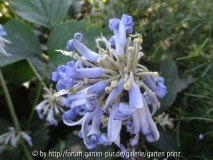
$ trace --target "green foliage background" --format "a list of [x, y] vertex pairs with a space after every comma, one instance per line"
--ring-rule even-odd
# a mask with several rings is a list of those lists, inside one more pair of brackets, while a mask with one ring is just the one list
[[[123, 13], [132, 15], [135, 23], [133, 30], [143, 35], [143, 42], [142, 47], [146, 57], [141, 60], [141, 64], [145, 65], [152, 70], [159, 71], [160, 75], [164, 77], [166, 85], [168, 88], [168, 94], [161, 101], [162, 106], [155, 116], [163, 112], [169, 113], [174, 120], [174, 128], [163, 130], [161, 126], [158, 127], [161, 133], [161, 137], [159, 141], [154, 143], [147, 143], [144, 137], [140, 138], [140, 143], [136, 146], [136, 150], [147, 151], [181, 151], [181, 158], [172, 158], [184, 160], [199, 159], [209, 160], [213, 158], [213, 53], [213, 4], [212, 0], [199, 1], [200, 0], [174, 0], [166, 1], [144, 0], [87, 0], [83, 1], [79, 0], [24, 0], [8, 1], [4, 0], [0, 2], [0, 22], [9, 35], [5, 37], [13, 43], [6, 46], [7, 52], [11, 53], [12, 57], [8, 58], [0, 54], [0, 67], [6, 80], [13, 103], [15, 107], [15, 111], [21, 124], [22, 129], [30, 132], [34, 143], [33, 147], [29, 148], [30, 152], [36, 150], [49, 151], [47, 150], [59, 151], [69, 149], [72, 151], [87, 151], [82, 141], [77, 135], [78, 127], [67, 127], [61, 121], [57, 127], [50, 126], [43, 121], [39, 120], [35, 113], [32, 124], [29, 130], [27, 128], [29, 116], [35, 102], [36, 95], [40, 95], [38, 103], [43, 99], [39, 90], [40, 83], [33, 71], [30, 67], [28, 61], [30, 61], [41, 76], [46, 65], [47, 69], [44, 77], [44, 81], [47, 85], [51, 84], [51, 72], [60, 64], [64, 64], [70, 59], [54, 51], [57, 49], [65, 49], [67, 41], [72, 38], [75, 32], [82, 32], [85, 38], [84, 43], [95, 51], [95, 43], [94, 39], [99, 36], [101, 31], [108, 39], [112, 34], [108, 27], [108, 19], [116, 17], [120, 18]], [[13, 126], [12, 121], [7, 106], [6, 100], [0, 84], [0, 134], [6, 133], [8, 126]], [[23, 154], [23, 149], [19, 145], [16, 150], [8, 146], [6, 150], [0, 154], [0, 159], [27, 159]], [[117, 147], [113, 145], [109, 147], [99, 147], [93, 151], [118, 151]], [[129, 137], [123, 126], [121, 142], [127, 146]], [[29, 88], [24, 87], [22, 84], [30, 80]], [[199, 140], [199, 134], [203, 134], [204, 138]], [[47, 159], [54, 159], [51, 156]]]

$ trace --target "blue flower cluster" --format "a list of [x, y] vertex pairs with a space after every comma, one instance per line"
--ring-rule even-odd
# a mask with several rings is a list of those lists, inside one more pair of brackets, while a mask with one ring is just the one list
[[[82, 33], [77, 33], [74, 35], [74, 39], [69, 40], [67, 44], [67, 49], [72, 50], [75, 48], [81, 55], [81, 56], [72, 51], [68, 52], [60, 50], [62, 54], [73, 57], [78, 62], [71, 61], [64, 65], [60, 65], [55, 72], [52, 73], [52, 81], [57, 82], [56, 87], [58, 95], [67, 95], [67, 99], [63, 101], [65, 106], [66, 106], [70, 109], [64, 113], [62, 117], [64, 123], [69, 126], [81, 125], [82, 127], [79, 133], [79, 137], [83, 138], [85, 144], [88, 149], [94, 149], [98, 144], [109, 145], [114, 143], [120, 148], [122, 152], [125, 152], [125, 147], [120, 142], [120, 134], [123, 120], [126, 122], [126, 131], [135, 136], [130, 139], [130, 144], [133, 146], [138, 143], [140, 132], [144, 134], [149, 142], [153, 142], [159, 139], [159, 133], [155, 123], [151, 117], [160, 106], [157, 96], [163, 98], [167, 92], [167, 88], [164, 84], [164, 79], [157, 74], [159, 73], [149, 71], [146, 67], [138, 63], [140, 59], [144, 54], [140, 51], [141, 49], [142, 39], [140, 35], [135, 35], [134, 39], [130, 37], [126, 37], [126, 33], [132, 33], [134, 24], [131, 16], [123, 14], [121, 20], [115, 18], [109, 20], [109, 26], [115, 35], [108, 40], [103, 36], [96, 40], [99, 51], [98, 53], [92, 51], [81, 42], [84, 39]], [[108, 117], [107, 133], [101, 133], [100, 129], [102, 117]], [[121, 99], [125, 92], [129, 97], [129, 102], [123, 102]], [[99, 40], [105, 44], [105, 48], [101, 48], [99, 44]], [[152, 113], [150, 113], [149, 105], [152, 106]], [[144, 88], [144, 93], [142, 93], [140, 88]]]

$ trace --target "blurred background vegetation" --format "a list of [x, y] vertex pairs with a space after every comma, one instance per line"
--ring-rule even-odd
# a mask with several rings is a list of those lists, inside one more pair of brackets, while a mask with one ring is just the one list
[[[108, 20], [111, 18], [120, 18], [123, 13], [133, 16], [134, 24], [134, 31], [143, 34], [143, 50], [145, 57], [140, 61], [151, 70], [159, 71], [160, 75], [164, 77], [169, 91], [165, 98], [161, 102], [161, 108], [154, 117], [163, 112], [168, 113], [173, 119], [174, 127], [170, 130], [167, 126], [164, 130], [159, 124], [158, 127], [161, 133], [160, 141], [153, 143], [146, 142], [144, 137], [140, 138], [140, 142], [136, 147], [136, 151], [181, 151], [181, 158], [170, 158], [185, 160], [198, 159], [209, 160], [213, 159], [213, 64], [213, 0], [207, 0], [203, 1], [197, 0], [172, 0], [168, 1], [142, 0], [69, 0], [66, 1], [58, 0], [47, 1], [43, 0], [21, 0], [11, 1], [1, 0], [0, 5], [0, 22], [9, 35], [5, 38], [11, 41], [12, 45], [7, 45], [6, 50], [14, 56], [7, 58], [0, 54], [0, 66], [7, 83], [15, 108], [16, 113], [20, 121], [23, 130], [29, 131], [34, 144], [29, 150], [58, 151], [68, 149], [75, 151], [86, 151], [83, 142], [77, 135], [78, 127], [67, 127], [61, 121], [57, 127], [51, 126], [38, 119], [35, 113], [32, 124], [29, 130], [26, 128], [30, 113], [35, 104], [42, 100], [42, 96], [41, 85], [34, 73], [28, 62], [30, 61], [40, 74], [45, 73], [44, 81], [47, 85], [51, 84], [51, 72], [60, 64], [64, 64], [70, 59], [54, 51], [57, 49], [66, 49], [66, 42], [73, 37], [75, 32], [80, 32], [84, 34], [85, 39], [84, 43], [95, 51], [95, 43], [94, 39], [99, 36], [101, 31], [108, 39], [112, 34], [108, 27]], [[4, 95], [0, 84], [0, 134], [6, 132], [8, 126], [13, 126]], [[26, 159], [22, 155], [23, 151], [21, 147], [14, 149], [8, 145], [6, 150], [0, 154], [0, 159]], [[121, 142], [128, 148], [128, 140], [130, 137], [123, 126]], [[107, 147], [99, 146], [94, 151], [116, 151], [119, 149], [113, 146]], [[34, 100], [37, 95], [40, 100]], [[48, 70], [43, 72], [46, 65]], [[202, 134], [204, 138], [198, 136]], [[54, 159], [49, 156], [48, 159]]]

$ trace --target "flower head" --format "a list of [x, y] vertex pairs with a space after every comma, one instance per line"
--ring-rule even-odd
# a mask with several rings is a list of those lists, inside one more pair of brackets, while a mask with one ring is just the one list
[[0, 153], [4, 150], [7, 145], [9, 145], [9, 143], [10, 143], [12, 147], [16, 148], [17, 147], [17, 143], [21, 137], [23, 139], [30, 145], [28, 146], [32, 146], [32, 144], [31, 137], [26, 133], [22, 131], [19, 132], [14, 129], [13, 127], [9, 127], [8, 130], [10, 131], [0, 136]]
[[43, 95], [44, 100], [38, 104], [35, 108], [37, 112], [40, 119], [44, 119], [45, 114], [47, 116], [46, 119], [49, 123], [55, 125], [55, 127], [58, 123], [56, 119], [54, 118], [54, 114], [58, 115], [61, 111], [63, 113], [64, 111], [62, 107], [64, 105], [66, 105], [66, 99], [64, 97], [58, 96], [55, 95], [53, 90], [50, 86], [50, 89], [49, 89], [45, 87], [44, 86], [44, 90], [47, 92]]
[[[74, 35], [74, 39], [69, 40], [67, 44], [67, 49], [72, 50], [75, 48], [80, 52], [81, 56], [72, 51], [70, 52], [59, 50], [58, 51], [67, 56], [72, 57], [77, 60], [75, 64], [73, 60], [66, 65], [60, 65], [52, 75], [52, 81], [57, 82], [56, 87], [58, 91], [56, 95], [68, 95], [65, 101], [65, 105], [70, 109], [64, 113], [62, 118], [64, 123], [69, 126], [81, 125], [81, 129], [79, 132], [79, 136], [84, 139], [84, 143], [89, 150], [95, 147], [99, 144], [107, 145], [116, 144], [122, 152], [125, 152], [125, 147], [121, 144], [120, 135], [121, 128], [123, 121], [127, 121], [127, 132], [134, 135], [132, 139], [130, 139], [130, 144], [133, 146], [138, 143], [139, 137], [139, 133], [142, 132], [146, 137], [147, 141], [152, 142], [159, 140], [159, 133], [155, 123], [152, 118], [152, 114], [160, 107], [160, 103], [157, 98], [158, 95], [162, 99], [168, 91], [164, 83], [164, 79], [158, 76], [158, 73], [149, 71], [146, 67], [138, 63], [140, 59], [144, 54], [141, 52], [142, 36], [138, 34], [132, 37], [126, 38], [126, 34], [132, 32], [134, 23], [131, 16], [123, 14], [121, 20], [115, 18], [109, 20], [109, 28], [113, 31], [114, 35], [107, 41], [105, 37], [101, 35], [101, 37], [96, 39], [97, 47], [99, 49], [98, 53], [92, 51], [85, 46], [82, 42], [84, 38], [81, 33], [77, 33]], [[101, 120], [104, 120], [104, 125], [107, 126], [107, 133], [101, 133], [100, 128]], [[125, 103], [122, 99], [127, 94], [130, 100]], [[99, 42], [103, 42], [106, 48], [102, 48]], [[152, 112], [151, 114], [148, 105], [152, 106]], [[142, 87], [144, 89], [144, 93], [140, 92]]]

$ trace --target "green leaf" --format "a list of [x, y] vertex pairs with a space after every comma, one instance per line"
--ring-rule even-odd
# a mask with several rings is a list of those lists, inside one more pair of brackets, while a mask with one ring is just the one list
[[0, 118], [0, 124], [1, 128], [0, 131], [0, 135], [4, 134], [4, 133], [8, 132], [8, 127], [13, 127], [11, 125], [6, 119]]
[[23, 59], [34, 57], [38, 57], [38, 55], [42, 52], [41, 49], [40, 43], [38, 38], [30, 27], [23, 22], [19, 20], [9, 20], [4, 27], [8, 35], [6, 38], [8, 40], [12, 43], [10, 44], [6, 44], [5, 50], [9, 53], [13, 54], [12, 55], [11, 57], [7, 57], [1, 54], [0, 55], [0, 67], [5, 65], [10, 64]]
[[193, 80], [192, 76], [189, 75], [187, 78], [182, 79], [178, 78], [176, 81], [176, 91], [179, 92], [186, 88], [187, 86], [193, 82], [194, 82], [194, 78]]
[[175, 84], [178, 77], [177, 67], [175, 63], [171, 58], [167, 57], [165, 57], [165, 58], [161, 63], [161, 69], [160, 74], [165, 80], [165, 84], [167, 87], [168, 92], [164, 98], [162, 99], [160, 99], [161, 104], [161, 108], [157, 111], [160, 112], [161, 112], [171, 106], [174, 101], [176, 97], [177, 92], [176, 90], [176, 86]]
[[55, 65], [65, 64], [67, 61], [72, 60], [72, 58], [67, 56], [65, 56], [60, 53], [55, 51], [56, 50], [63, 49], [61, 50], [66, 50], [66, 47], [68, 40], [73, 39], [76, 32], [79, 32], [83, 34], [84, 36], [84, 38], [83, 43], [89, 48], [94, 51], [95, 51], [96, 46], [95, 39], [96, 37], [100, 36], [100, 32], [104, 33], [104, 30], [99, 27], [91, 25], [88, 21], [83, 20], [81, 21], [69, 21], [59, 25], [56, 27], [54, 29], [51, 33], [48, 40], [48, 53], [50, 57], [50, 61]]
[[171, 135], [168, 134], [164, 132], [160, 132], [160, 137], [158, 141], [151, 143], [150, 144], [159, 150], [165, 152], [176, 152], [180, 151], [180, 149], [177, 144], [176, 138]]
[[[30, 60], [33, 65], [36, 69], [40, 76], [42, 76], [42, 74], [46, 64], [40, 59], [36, 58], [31, 58]], [[49, 62], [48, 67], [46, 71], [46, 73], [44, 79], [45, 80], [47, 80], [52, 82], [52, 77], [51, 79], [52, 75], [52, 72], [56, 70], [56, 68], [51, 62], [50, 64]]]
[[24, 19], [33, 23], [38, 24], [45, 27], [50, 29], [51, 28], [65, 19], [67, 13], [69, 8], [73, 1], [74, 0], [18, 0], [15, 2], [11, 2], [12, 6], [17, 14]]
[[23, 60], [18, 62], [2, 67], [2, 71], [4, 76], [7, 81], [8, 83], [8, 81], [12, 83], [17, 83], [21, 84], [27, 81], [28, 81], [33, 78], [34, 74], [32, 70], [26, 60]]
[[33, 134], [30, 134], [30, 135], [32, 139], [33, 146], [31, 148], [30, 146], [30, 151], [37, 150], [37, 151], [41, 150], [43, 151], [48, 143], [49, 137], [49, 128], [47, 128], [51, 125], [47, 124], [44, 124], [40, 119], [36, 121], [36, 125], [35, 123], [34, 125], [30, 131]]
[[57, 160], [59, 159], [55, 156], [56, 157], [51, 156], [51, 154], [48, 154], [49, 153], [54, 152], [52, 153], [57, 152], [63, 153], [63, 151], [65, 147], [65, 142], [61, 140], [59, 140], [59, 142], [54, 146], [56, 147], [51, 148], [48, 152], [47, 155], [48, 156], [44, 159], [47, 160]]

